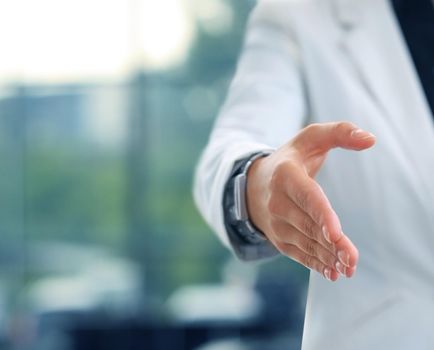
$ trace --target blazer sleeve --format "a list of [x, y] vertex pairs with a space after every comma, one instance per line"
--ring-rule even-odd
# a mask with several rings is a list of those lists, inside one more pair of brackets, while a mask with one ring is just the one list
[[223, 210], [223, 192], [235, 162], [259, 151], [275, 149], [282, 145], [298, 132], [303, 125], [306, 115], [306, 110], [300, 61], [300, 53], [289, 18], [288, 8], [284, 5], [285, 1], [260, 1], [250, 16], [243, 50], [239, 60], [236, 73], [229, 90], [228, 95], [216, 121], [208, 143], [202, 154], [196, 169], [193, 189], [195, 202], [204, 218], [225, 245], [234, 251], [225, 228]]

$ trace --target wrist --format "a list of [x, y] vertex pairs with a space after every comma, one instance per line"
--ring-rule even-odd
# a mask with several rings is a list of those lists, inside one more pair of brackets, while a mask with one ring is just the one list
[[263, 233], [251, 222], [247, 206], [247, 175], [250, 170], [250, 168], [257, 159], [263, 158], [269, 155], [272, 151], [263, 151], [251, 155], [250, 157], [240, 160], [234, 166], [232, 174], [226, 185], [225, 193], [223, 199], [224, 212], [228, 214], [225, 218], [225, 224], [233, 228], [239, 237], [250, 244], [257, 245], [267, 240]]
[[264, 214], [266, 211], [266, 201], [265, 196], [268, 191], [264, 183], [264, 173], [265, 163], [269, 160], [265, 157], [262, 157], [255, 160], [250, 167], [247, 173], [246, 205], [249, 218], [252, 224], [259, 229], [262, 233], [266, 234], [267, 229], [264, 218]]

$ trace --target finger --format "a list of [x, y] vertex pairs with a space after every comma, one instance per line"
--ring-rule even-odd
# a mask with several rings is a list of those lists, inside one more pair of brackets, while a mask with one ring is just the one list
[[314, 270], [321, 274], [323, 277], [331, 281], [335, 281], [339, 278], [339, 274], [336, 270], [329, 267], [324, 264], [317, 258], [309, 255], [300, 250], [297, 246], [289, 244], [280, 243], [275, 244], [280, 252], [295, 261], [312, 270]]
[[346, 272], [346, 276], [349, 278], [353, 277], [356, 272], [356, 267], [351, 267], [353, 268], [347, 268]]
[[335, 246], [327, 241], [323, 235], [321, 227], [315, 223], [313, 219], [303, 211], [284, 193], [280, 193], [274, 196], [270, 201], [269, 206], [270, 213], [276, 218], [284, 221], [293, 226], [307, 237], [316, 241], [332, 253], [336, 254]]
[[327, 242], [333, 243], [339, 240], [342, 235], [342, 228], [338, 217], [332, 208], [330, 202], [317, 182], [305, 174], [302, 169], [296, 166], [288, 166], [288, 172], [292, 172], [285, 184], [286, 193], [295, 204], [304, 212], [311, 217], [314, 222], [320, 227]]
[[273, 228], [275, 235], [281, 242], [297, 246], [300, 250], [308, 255], [315, 257], [319, 260], [325, 265], [333, 269], [336, 268], [336, 262], [338, 261], [338, 257], [313, 239], [309, 238], [293, 226], [283, 221], [277, 221], [273, 226]]
[[356, 247], [342, 231], [341, 225], [338, 217], [332, 208], [327, 198], [319, 185], [314, 180], [307, 176], [299, 173], [298, 176], [291, 177], [291, 184], [288, 183], [288, 193], [298, 207], [312, 218], [318, 227], [321, 227], [323, 236], [326, 241], [332, 243], [335, 247], [339, 259], [344, 266], [349, 267], [354, 267], [357, 263], [359, 254]]
[[330, 122], [332, 123], [312, 124], [303, 129], [296, 137], [293, 142], [293, 145], [303, 154], [310, 154], [310, 153], [319, 151], [326, 152], [333, 148], [339, 147], [352, 150], [361, 150], [369, 148], [375, 144], [375, 136], [372, 134], [359, 128], [354, 124], [347, 122]]
[[351, 268], [356, 266], [358, 262], [359, 254], [358, 250], [356, 247], [346, 235], [342, 234], [341, 238], [335, 243], [336, 248], [337, 252], [337, 256], [340, 262], [347, 267], [351, 267]]
[[335, 266], [335, 270], [343, 276], [350, 278], [355, 274], [356, 270], [356, 266], [352, 267], [348, 267], [344, 266], [341, 262], [337, 261]]

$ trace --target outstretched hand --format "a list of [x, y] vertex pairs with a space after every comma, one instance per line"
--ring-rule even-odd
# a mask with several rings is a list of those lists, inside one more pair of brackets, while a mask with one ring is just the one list
[[310, 269], [316, 270], [330, 281], [336, 281], [340, 274], [350, 278], [355, 272], [358, 259], [358, 250], [350, 240], [342, 231], [340, 221], [320, 186], [314, 179], [330, 150], [337, 147], [358, 151], [372, 147], [375, 143], [375, 136], [347, 122], [338, 122], [334, 123], [312, 124], [303, 129], [291, 140], [270, 156], [256, 160], [249, 170], [247, 185], [247, 204], [250, 218], [254, 225], [260, 229], [280, 252]]

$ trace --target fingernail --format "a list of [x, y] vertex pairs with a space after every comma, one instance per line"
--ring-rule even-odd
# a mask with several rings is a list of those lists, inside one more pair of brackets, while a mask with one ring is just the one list
[[374, 135], [368, 132], [361, 129], [356, 129], [352, 131], [351, 134], [352, 137], [358, 139], [364, 139], [376, 137]]
[[339, 261], [337, 261], [335, 265], [336, 269], [341, 275], [346, 276], [346, 267]]
[[328, 267], [327, 266], [324, 270], [324, 274], [323, 272], [325, 278], [330, 281], [331, 281], [331, 269]]
[[325, 225], [324, 227], [323, 225], [322, 230], [324, 237], [328, 243], [331, 243], [330, 236], [328, 231]]
[[338, 251], [338, 258], [341, 263], [348, 267], [350, 266], [349, 263], [350, 258], [349, 254], [345, 251], [340, 250], [342, 251]]

